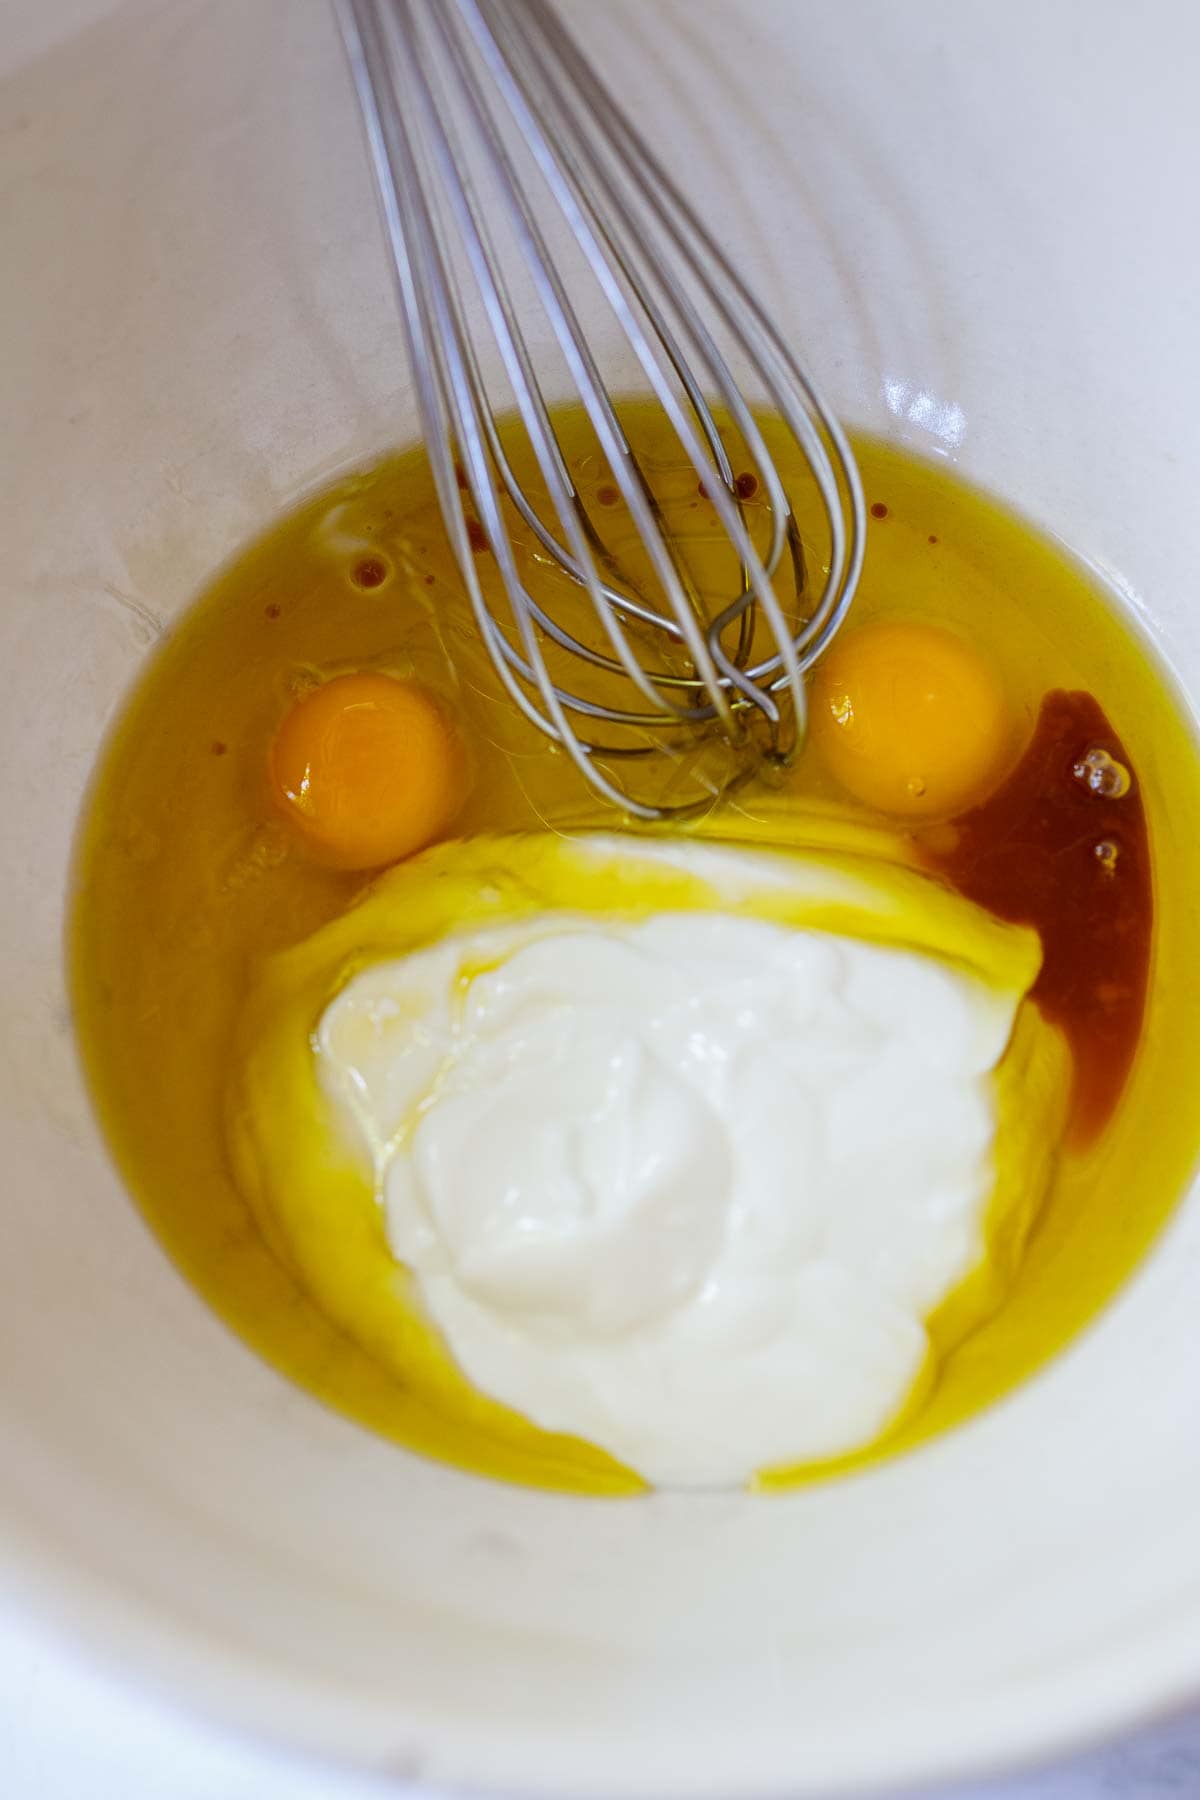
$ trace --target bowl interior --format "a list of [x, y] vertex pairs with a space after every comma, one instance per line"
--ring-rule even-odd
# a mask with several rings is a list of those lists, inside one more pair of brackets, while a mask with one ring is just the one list
[[[210, 571], [308, 485], [413, 433], [414, 409], [349, 88], [330, 14], [317, 2], [93, 3], [62, 11], [63, 36], [0, 31], [0, 136], [4, 143], [1, 409], [9, 423], [0, 505], [6, 850], [0, 886], [0, 1134], [5, 1147], [5, 1255], [0, 1261], [0, 1549], [15, 1589], [192, 1701], [306, 1743], [435, 1780], [549, 1792], [829, 1792], [1040, 1752], [1180, 1697], [1200, 1673], [1200, 1385], [1191, 1378], [1200, 1287], [1200, 1196], [1192, 1195], [1130, 1288], [1056, 1365], [972, 1426], [869, 1474], [780, 1497], [582, 1502], [500, 1488], [412, 1458], [331, 1415], [258, 1362], [204, 1308], [149, 1235], [109, 1167], [76, 1067], [61, 961], [72, 828], [99, 741], [139, 663]], [[991, 13], [936, 0], [901, 16], [883, 0], [837, 9], [809, 0], [666, 0], [652, 9], [625, 0], [573, 21], [614, 85], [736, 254], [847, 420], [949, 458], [1091, 558], [1151, 623], [1187, 692], [1200, 697], [1198, 341], [1187, 309], [1200, 277], [1200, 245], [1184, 230], [1199, 133], [1190, 85], [1200, 21], [1174, 10], [1166, 42], [1110, 0], [1088, 18], [1025, 0]]]

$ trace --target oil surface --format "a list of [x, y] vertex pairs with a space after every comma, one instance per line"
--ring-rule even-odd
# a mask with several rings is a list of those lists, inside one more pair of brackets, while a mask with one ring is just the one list
[[[476, 640], [422, 454], [409, 452], [318, 494], [243, 554], [186, 615], [141, 678], [105, 751], [81, 834], [71, 951], [77, 1024], [97, 1104], [125, 1178], [169, 1252], [230, 1324], [282, 1370], [334, 1406], [404, 1443], [500, 1476], [608, 1492], [630, 1484], [599, 1470], [540, 1463], [511, 1445], [471, 1442], [330, 1326], [269, 1251], [233, 1178], [222, 1128], [230, 1058], [247, 973], [266, 955], [298, 941], [345, 909], [365, 880], [312, 862], [272, 811], [265, 778], [267, 747], [290, 703], [311, 684], [345, 670], [378, 669], [427, 681], [458, 720], [473, 769], [457, 832], [615, 823], [581, 788], [579, 774], [513, 711]], [[867, 439], [855, 443], [871, 509], [867, 557], [854, 619], [893, 617], [946, 623], [971, 640], [1005, 682], [1022, 742], [1029, 743], [1045, 693], [1058, 688], [1094, 695], [1135, 764], [1150, 845], [1155, 914], [1149, 1003], [1129, 1082], [1103, 1133], [1067, 1152], [1008, 1302], [948, 1357], [932, 1395], [870, 1456], [890, 1452], [955, 1422], [995, 1398], [1065, 1343], [1127, 1276], [1184, 1188], [1196, 1152], [1197, 1122], [1163, 1097], [1188, 1093], [1200, 1066], [1200, 975], [1193, 954], [1200, 845], [1167, 822], [1197, 816], [1200, 782], [1195, 746], [1169, 684], [1108, 598], [1073, 561], [1004, 510], [935, 467]], [[634, 411], [628, 424], [696, 569], [719, 555], [713, 519], [693, 480]], [[783, 793], [872, 821], [810, 753], [788, 774]], [[585, 502], [613, 513], [611, 483], [570, 417], [562, 427]], [[736, 836], [769, 842], [778, 788], [759, 814], [752, 786], [726, 804]], [[493, 580], [486, 544], [477, 543], [482, 579]]]

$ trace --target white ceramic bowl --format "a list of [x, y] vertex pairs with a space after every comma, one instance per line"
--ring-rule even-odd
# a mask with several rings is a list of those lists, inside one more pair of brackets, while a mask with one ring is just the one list
[[[224, 1331], [166, 1260], [120, 1189], [90, 1116], [74, 1057], [62, 972], [63, 897], [74, 821], [98, 741], [150, 644], [218, 563], [309, 483], [412, 432], [413, 411], [351, 100], [324, 0], [23, 0], [0, 24], [0, 404], [7, 471], [0, 485], [3, 853], [0, 869], [0, 1088], [4, 1238], [0, 1269], [0, 1552], [11, 1589], [194, 1703], [287, 1738], [436, 1782], [571, 1794], [830, 1793], [1039, 1755], [1181, 1700], [1200, 1684], [1200, 1196], [1194, 1195], [1122, 1299], [1048, 1372], [967, 1429], [870, 1474], [781, 1498], [585, 1503], [500, 1488], [404, 1455], [331, 1415], [278, 1378]], [[1191, 225], [1200, 135], [1194, 92], [1200, 13], [1185, 0], [1043, 4], [663, 0], [573, 10], [576, 24], [820, 372], [846, 417], [950, 458], [1093, 557], [1152, 618], [1190, 691], [1200, 694], [1200, 407], [1200, 240]]]

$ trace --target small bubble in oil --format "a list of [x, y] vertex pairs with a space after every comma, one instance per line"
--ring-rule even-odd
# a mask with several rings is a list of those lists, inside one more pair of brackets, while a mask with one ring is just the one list
[[367, 556], [358, 560], [351, 570], [351, 580], [358, 588], [371, 589], [381, 586], [386, 581], [390, 571], [387, 563], [380, 556]]
[[926, 791], [926, 783], [920, 776], [913, 776], [906, 781], [906, 791], [915, 798], [923, 796]]
[[1132, 777], [1128, 768], [1103, 748], [1093, 746], [1073, 768], [1073, 777], [1099, 796], [1112, 799], [1124, 797], [1132, 788]]
[[1093, 855], [1105, 874], [1111, 875], [1115, 873], [1119, 857], [1119, 847], [1112, 839], [1105, 839], [1096, 843], [1093, 848]]

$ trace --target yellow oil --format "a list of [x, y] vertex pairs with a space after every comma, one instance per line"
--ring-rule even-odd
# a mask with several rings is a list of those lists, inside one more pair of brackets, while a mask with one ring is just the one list
[[[558, 1453], [550, 1440], [495, 1439], [439, 1412], [330, 1325], [269, 1250], [233, 1177], [223, 1122], [239, 1006], [251, 970], [344, 911], [365, 880], [313, 864], [273, 813], [264, 775], [268, 743], [292, 699], [315, 681], [352, 668], [417, 675], [440, 691], [460, 724], [473, 774], [458, 833], [615, 822], [585, 794], [577, 771], [514, 713], [482, 652], [443, 533], [424, 455], [412, 451], [317, 494], [236, 560], [186, 614], [132, 693], [102, 758], [80, 834], [70, 949], [78, 1033], [98, 1108], [125, 1180], [171, 1255], [230, 1325], [285, 1373], [333, 1406], [409, 1446], [497, 1476], [579, 1491], [618, 1492], [637, 1485], [603, 1458]], [[899, 1451], [987, 1405], [1063, 1346], [1132, 1270], [1188, 1181], [1200, 1130], [1188, 1107], [1162, 1099], [1189, 1093], [1200, 1065], [1200, 972], [1193, 955], [1200, 846], [1166, 821], [1197, 816], [1200, 768], [1188, 724], [1168, 680], [1112, 602], [1076, 563], [1005, 510], [935, 466], [867, 438], [855, 444], [869, 500], [887, 513], [871, 520], [856, 620], [888, 615], [944, 621], [965, 633], [999, 672], [1026, 733], [1048, 688], [1092, 691], [1131, 752], [1148, 810], [1156, 907], [1149, 1011], [1130, 1086], [1107, 1130], [1085, 1153], [1065, 1153], [1007, 1302], [944, 1360], [934, 1384], [886, 1440], [851, 1463]], [[701, 583], [726, 578], [705, 503], [644, 412], [627, 419]], [[760, 807], [752, 785], [699, 828], [769, 842], [781, 797], [838, 808], [852, 821], [879, 822], [841, 794], [815, 754], [804, 755]], [[566, 416], [561, 427], [584, 499], [593, 506], [611, 478], [590, 452], [580, 421]], [[385, 571], [379, 586], [355, 580], [367, 558]], [[484, 583], [494, 580], [487, 554], [478, 559]]]

